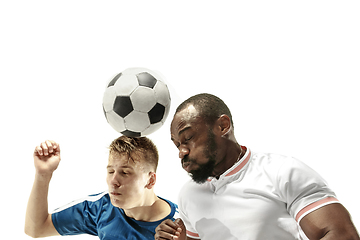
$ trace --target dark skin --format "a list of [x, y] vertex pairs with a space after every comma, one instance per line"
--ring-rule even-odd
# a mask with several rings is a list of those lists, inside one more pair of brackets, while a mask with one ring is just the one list
[[[208, 126], [201, 117], [194, 106], [190, 105], [174, 115], [171, 127], [171, 138], [179, 151], [179, 158], [182, 159], [186, 156], [195, 160], [187, 164], [183, 164], [183, 168], [188, 172], [198, 167], [198, 164], [206, 163], [208, 160], [204, 154], [204, 150], [208, 140], [207, 133], [210, 127], [215, 135], [215, 141], [217, 146], [215, 167], [211, 176], [216, 177], [220, 175], [230, 168], [242, 154], [240, 145], [236, 141], [229, 117], [222, 114], [212, 126]], [[300, 220], [301, 227], [310, 240], [360, 240], [359, 236], [347, 210], [341, 204], [333, 203], [322, 207], [308, 214]], [[156, 229], [155, 239], [178, 239], [183, 240], [188, 239], [190, 240], [194, 238], [186, 237], [186, 229], [180, 218], [174, 222], [167, 220], [161, 223]]]
[[[196, 162], [192, 162], [186, 171], [189, 171], [197, 168], [197, 164], [205, 164], [208, 160], [204, 155], [204, 151], [206, 151], [208, 137], [207, 133], [209, 129], [208, 125], [198, 114], [197, 110], [193, 106], [189, 106], [186, 111], [182, 111], [175, 115], [174, 119], [171, 126], [171, 138], [175, 145], [179, 151], [179, 158], [182, 159], [186, 156], [193, 159], [196, 159]], [[222, 115], [211, 128], [212, 132], [214, 133], [215, 139], [214, 139], [218, 147], [217, 150], [215, 168], [211, 176], [215, 177], [221, 175], [235, 163], [240, 154], [244, 154], [241, 149], [240, 145], [237, 143], [232, 131], [229, 117], [226, 115]]]
[[329, 240], [343, 240], [341, 239], [348, 240], [360, 240], [359, 236], [348, 212], [343, 205], [337, 203], [333, 203], [320, 208], [312, 212], [307, 215], [300, 221], [300, 225], [304, 232], [310, 240], [316, 239]]

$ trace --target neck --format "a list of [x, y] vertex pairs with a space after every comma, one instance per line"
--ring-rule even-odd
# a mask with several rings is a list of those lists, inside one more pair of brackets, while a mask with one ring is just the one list
[[137, 206], [132, 208], [126, 209], [124, 209], [124, 211], [127, 216], [136, 220], [143, 221], [146, 219], [149, 211], [157, 199], [158, 199], [156, 195], [152, 192], [147, 194], [143, 197], [143, 201]]
[[214, 173], [213, 175], [217, 178], [219, 178], [221, 174], [222, 174], [230, 168], [240, 159], [244, 156], [245, 152], [237, 142], [230, 142], [228, 147], [222, 160], [215, 166]]
[[150, 222], [161, 220], [169, 214], [170, 214], [171, 210], [170, 206], [164, 200], [160, 199], [153, 193], [152, 194], [152, 195], [147, 197], [143, 204], [140, 206], [129, 209], [124, 209], [125, 214], [129, 217], [139, 221]]

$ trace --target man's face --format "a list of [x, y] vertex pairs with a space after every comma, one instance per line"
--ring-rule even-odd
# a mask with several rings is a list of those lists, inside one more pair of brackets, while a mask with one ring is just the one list
[[111, 153], [109, 156], [109, 160], [107, 168], [107, 182], [111, 201], [114, 206], [124, 209], [130, 209], [136, 207], [140, 205], [143, 199], [145, 191], [149, 178], [149, 172], [145, 170], [144, 166], [137, 160], [134, 162], [127, 154]]
[[191, 176], [194, 181], [198, 183], [204, 183], [209, 177], [213, 175], [213, 172], [216, 165], [217, 149], [217, 145], [215, 140], [215, 136], [212, 130], [207, 126], [199, 115], [197, 110], [191, 105], [175, 115], [171, 125], [171, 134], [172, 140], [179, 150], [179, 157], [181, 160], [182, 166]]

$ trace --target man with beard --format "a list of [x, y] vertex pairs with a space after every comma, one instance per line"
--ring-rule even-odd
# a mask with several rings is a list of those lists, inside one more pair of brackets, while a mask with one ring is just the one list
[[[215, 158], [216, 154], [215, 152], [216, 148], [216, 144], [214, 140], [214, 134], [210, 129], [208, 132], [208, 140], [207, 145], [204, 151], [204, 155], [208, 158], [208, 163], [200, 164], [198, 168], [196, 169], [189, 170], [189, 174], [196, 183], [204, 183], [212, 173], [214, 169], [216, 161]], [[197, 162], [193, 159], [190, 159], [188, 155], [185, 155], [182, 159], [182, 165], [186, 167], [190, 166], [190, 164]]]
[[334, 193], [317, 173], [305, 164], [293, 158], [272, 154], [252, 152], [249, 148], [239, 145], [235, 138], [232, 117], [230, 111], [224, 102], [217, 97], [209, 94], [200, 94], [192, 97], [181, 104], [177, 109], [171, 124], [171, 138], [178, 149], [182, 166], [191, 176], [192, 180], [186, 183], [179, 194], [179, 210], [181, 218], [174, 221], [166, 220], [156, 228], [155, 239], [200, 239], [204, 240], [213, 239], [281, 240], [298, 239], [355, 239], [359, 240], [359, 236], [346, 209], [339, 202]]

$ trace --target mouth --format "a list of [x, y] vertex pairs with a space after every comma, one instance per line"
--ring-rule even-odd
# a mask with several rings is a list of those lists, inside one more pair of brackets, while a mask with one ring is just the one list
[[110, 192], [111, 195], [116, 196], [120, 196], [122, 194], [115, 192]]
[[191, 166], [193, 165], [192, 161], [187, 160], [183, 160], [182, 163], [182, 168], [188, 172], [192, 171], [191, 170]]
[[182, 164], [183, 169], [187, 171], [188, 173], [189, 171], [190, 162], [187, 162]]

